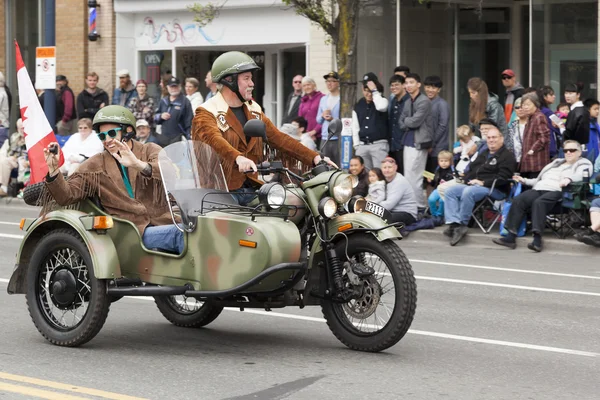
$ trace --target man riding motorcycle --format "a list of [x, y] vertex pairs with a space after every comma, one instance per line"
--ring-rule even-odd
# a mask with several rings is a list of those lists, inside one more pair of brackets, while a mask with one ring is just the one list
[[173, 224], [162, 183], [158, 162], [159, 146], [153, 143], [142, 144], [134, 140], [136, 120], [132, 113], [124, 107], [116, 105], [110, 105], [97, 112], [93, 121], [93, 127], [104, 146], [105, 151], [95, 155], [85, 161], [69, 179], [65, 180], [59, 169], [60, 150], [56, 142], [50, 144], [44, 150], [48, 171], [45, 186], [47, 193], [42, 199], [43, 213], [47, 212], [52, 199], [62, 206], [73, 204], [92, 196], [97, 195], [108, 214], [131, 221], [137, 226], [145, 246], [150, 249], [157, 248], [168, 251], [182, 253], [184, 246], [183, 234]]
[[[268, 142], [274, 148], [306, 165], [316, 164], [321, 161], [321, 156], [287, 135], [279, 131], [265, 115], [259, 105], [251, 99], [254, 86], [251, 72], [260, 69], [251, 57], [242, 52], [232, 51], [223, 54], [216, 59], [211, 70], [213, 83], [217, 83], [218, 93], [198, 108], [192, 124], [192, 138], [207, 143], [219, 154], [229, 190], [241, 205], [247, 205], [254, 197], [255, 188], [263, 183], [257, 179], [256, 173], [246, 175], [245, 172], [258, 170], [256, 164], [261, 159], [263, 152], [263, 142], [261, 138], [246, 137], [243, 130], [245, 123], [251, 119], [259, 119], [265, 123]], [[325, 158], [326, 162], [335, 166], [329, 159]]]

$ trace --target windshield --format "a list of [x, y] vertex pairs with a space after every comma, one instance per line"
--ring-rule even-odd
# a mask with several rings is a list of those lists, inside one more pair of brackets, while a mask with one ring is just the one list
[[163, 182], [166, 192], [173, 192], [174, 190], [195, 189], [210, 189], [220, 191], [227, 191], [227, 186], [219, 158], [215, 151], [209, 146], [204, 143], [196, 141], [181, 141], [172, 144], [162, 149], [159, 154], [159, 165]]
[[163, 184], [171, 205], [171, 198], [176, 201], [183, 215], [194, 216], [212, 210], [225, 207], [233, 202], [233, 197], [229, 195], [226, 182], [219, 157], [210, 146], [198, 141], [182, 141], [171, 144], [160, 151], [158, 159]]

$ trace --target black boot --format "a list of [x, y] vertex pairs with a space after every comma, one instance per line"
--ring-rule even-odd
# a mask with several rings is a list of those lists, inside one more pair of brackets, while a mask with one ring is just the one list
[[527, 248], [536, 252], [541, 252], [542, 250], [542, 242], [541, 235], [538, 233], [534, 233], [533, 236], [533, 242], [528, 244]]
[[497, 238], [493, 239], [493, 243], [512, 249], [516, 249], [516, 235], [510, 232], [509, 231], [506, 237]]

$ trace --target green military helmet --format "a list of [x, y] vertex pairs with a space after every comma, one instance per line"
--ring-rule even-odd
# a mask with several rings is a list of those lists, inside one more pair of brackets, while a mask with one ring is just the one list
[[223, 83], [223, 79], [229, 76], [241, 73], [260, 69], [249, 55], [238, 51], [230, 51], [219, 56], [213, 63], [211, 71], [212, 81], [215, 83]]
[[[110, 105], [99, 110], [95, 115], [93, 121], [93, 129], [97, 132], [99, 132], [99, 125], [106, 123], [111, 123], [121, 125], [123, 128], [122, 137], [127, 140], [135, 135], [136, 119], [131, 111], [122, 106], [116, 105]], [[130, 129], [126, 128], [126, 126], [132, 127]]]

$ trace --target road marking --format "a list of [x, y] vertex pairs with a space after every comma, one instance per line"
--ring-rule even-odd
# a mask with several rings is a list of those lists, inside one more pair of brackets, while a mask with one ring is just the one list
[[18, 235], [10, 234], [0, 233], [0, 237], [8, 238], [13, 239], [18, 239], [20, 240], [24, 238], [24, 236], [22, 235]]
[[[417, 335], [435, 337], [472, 342], [502, 346], [507, 347], [521, 348], [533, 350], [591, 357], [599, 357], [600, 353], [589, 352], [555, 347], [536, 345], [514, 342], [464, 336], [435, 332], [416, 330], [409, 329], [408, 333]], [[299, 320], [324, 323], [326, 321], [322, 318], [274, 312], [269, 312], [260, 310], [246, 309], [243, 312], [245, 313]], [[125, 296], [129, 299], [148, 301], [154, 301], [154, 298], [145, 296]], [[225, 308], [225, 310], [237, 312], [242, 312], [236, 308]], [[0, 279], [0, 281], [9, 282], [5, 279]]]
[[[407, 333], [423, 336], [435, 337], [456, 340], [509, 347], [557, 353], [590, 357], [600, 357], [600, 353], [591, 352], [561, 348], [506, 341], [465, 336], [435, 332], [409, 329]], [[226, 307], [225, 310], [229, 311], [246, 313], [274, 317], [314, 322], [325, 323], [325, 319], [317, 317], [313, 317], [300, 315], [250, 309], [245, 309], [243, 312], [236, 308], [232, 308]], [[152, 297], [133, 297], [126, 296], [128, 299], [150, 301], [155, 301]]]
[[53, 392], [39, 389], [16, 385], [0, 382], [0, 392], [8, 392], [15, 393], [27, 396], [28, 398], [31, 396], [38, 398], [50, 400], [86, 400], [86, 398], [67, 395], [62, 393]]
[[567, 290], [546, 288], [527, 286], [504, 284], [478, 281], [455, 279], [431, 277], [415, 276], [415, 278], [422, 280], [436, 281], [452, 283], [457, 283], [471, 285], [482, 286], [499, 287], [520, 290], [524, 290], [555, 293], [600, 297], [600, 293]]
[[[504, 284], [498, 283], [467, 280], [420, 276], [415, 275], [415, 278], [419, 280], [444, 282], [451, 283], [456, 283], [479, 286], [499, 287], [520, 290], [524, 290], [538, 292], [544, 292], [576, 295], [600, 297], [600, 293], [567, 290], [538, 287]], [[9, 283], [8, 279], [0, 278], [0, 282]], [[131, 298], [136, 298], [136, 296], [132, 296]], [[388, 273], [384, 273], [385, 275], [389, 275]]]
[[593, 279], [600, 280], [600, 276], [595, 276], [581, 275], [561, 273], [549, 272], [530, 270], [526, 270], [506, 268], [475, 265], [434, 261], [425, 260], [409, 259], [410, 262], [430, 264], [462, 267], [469, 268], [489, 270], [493, 270], [509, 272], [514, 272], [523, 273], [544, 275], [566, 277], [574, 278]]
[[[39, 386], [71, 392], [81, 394], [94, 396], [106, 399], [117, 400], [147, 400], [138, 397], [134, 397], [100, 390], [82, 387], [62, 383], [23, 376], [0, 372], [0, 379], [9, 380], [21, 383], [31, 384]], [[79, 397], [68, 396], [61, 394], [57, 397], [44, 397], [42, 398], [57, 399], [82, 399]], [[24, 389], [31, 390], [39, 390], [27, 387], [23, 387]], [[51, 393], [53, 392], [42, 391], [42, 392]], [[3, 388], [0, 385], [0, 390]], [[32, 393], [24, 393], [27, 394], [34, 394]]]
[[8, 222], [0, 221], [0, 224], [5, 225], [12, 225], [19, 226], [20, 224], [21, 223], [12, 222]]

